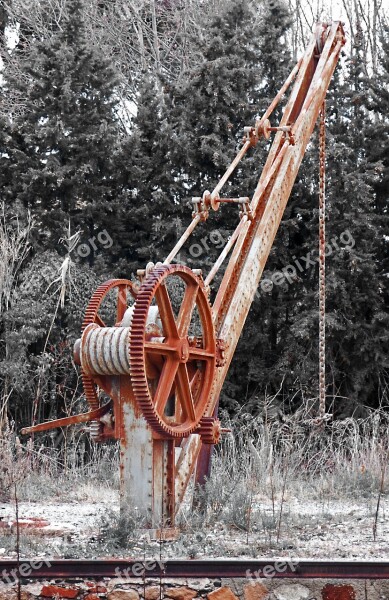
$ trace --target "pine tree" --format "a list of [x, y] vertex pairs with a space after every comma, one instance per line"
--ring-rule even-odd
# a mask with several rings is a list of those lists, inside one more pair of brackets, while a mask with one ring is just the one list
[[[66, 295], [65, 307], [58, 306], [58, 269], [63, 263], [67, 250], [61, 242], [71, 222], [71, 231], [80, 230], [82, 241], [95, 240], [98, 232], [105, 228], [109, 234], [116, 210], [115, 158], [118, 148], [119, 130], [116, 95], [118, 80], [111, 62], [89, 43], [83, 18], [83, 3], [79, 0], [67, 0], [60, 27], [44, 39], [35, 39], [26, 51], [18, 56], [19, 72], [15, 74], [5, 70], [5, 86], [23, 99], [23, 110], [14, 110], [1, 132], [0, 179], [2, 195], [9, 213], [23, 215], [28, 209], [34, 215], [35, 223], [31, 238], [32, 248], [30, 262], [24, 268], [9, 311], [1, 324], [3, 344], [0, 349], [1, 372], [16, 385], [8, 406], [18, 411], [23, 421], [31, 419], [31, 404], [37, 395], [51, 407], [56, 406], [59, 411], [64, 410], [65, 396], [61, 397], [62, 391], [76, 387], [75, 373], [71, 367], [72, 345], [78, 336], [85, 305], [97, 285], [95, 271], [79, 264], [73, 276], [74, 282], [73, 296]], [[103, 271], [111, 256], [100, 251], [96, 259], [95, 246], [91, 243], [85, 260], [98, 271]], [[82, 290], [81, 297], [74, 298], [75, 288]], [[72, 257], [79, 263], [83, 255], [79, 253]]]
[[[258, 409], [260, 403], [259, 398], [264, 392], [275, 393], [281, 385], [289, 366], [284, 364], [285, 356], [282, 345], [282, 331], [288, 327], [288, 313], [291, 300], [288, 296], [288, 285], [281, 287], [273, 286], [270, 292], [264, 292], [260, 286], [251, 308], [230, 370], [230, 374], [224, 390], [224, 403], [230, 406], [244, 403], [248, 401], [254, 411]], [[280, 0], [275, 0], [262, 6], [259, 23], [255, 30], [258, 46], [257, 50], [258, 64], [254, 66], [256, 85], [256, 109], [258, 114], [262, 115], [284, 82], [292, 67], [287, 35], [291, 24], [291, 17], [285, 4]], [[299, 231], [300, 210], [302, 197], [296, 192], [290, 200], [271, 252], [263, 279], [289, 262], [288, 256], [294, 253], [294, 248], [299, 242], [295, 233]], [[262, 142], [256, 154], [247, 161], [247, 169], [242, 172], [242, 181], [249, 180], [251, 185], [250, 194], [253, 191], [269, 147], [264, 148]], [[281, 112], [277, 109], [271, 117], [272, 123], [277, 126]]]
[[[36, 41], [22, 64], [23, 77], [15, 77], [6, 72], [6, 85], [14, 87], [25, 99], [25, 109], [22, 114], [12, 115], [12, 141], [6, 157], [1, 156], [1, 163], [8, 161], [13, 183], [5, 187], [4, 196], [8, 202], [21, 201], [25, 207], [33, 210], [40, 228], [40, 243], [43, 247], [56, 248], [70, 217], [74, 228], [79, 228], [90, 237], [100, 228], [107, 226], [112, 219], [114, 188], [112, 175], [118, 135], [115, 92], [118, 81], [110, 61], [101, 55], [98, 49], [89, 44], [82, 16], [82, 0], [67, 0], [62, 27], [48, 39]], [[88, 257], [93, 263], [93, 251]]]
[[378, 236], [381, 244], [380, 256], [382, 257], [381, 268], [383, 290], [385, 288], [388, 300], [387, 277], [383, 276], [389, 271], [389, 247], [384, 234], [388, 229], [388, 200], [389, 178], [389, 122], [388, 118], [389, 110], [389, 27], [384, 27], [382, 31], [378, 72], [373, 75], [367, 83], [368, 87], [367, 108], [372, 111], [373, 117], [371, 124], [366, 130], [371, 141], [367, 146], [367, 158], [372, 170], [372, 185], [374, 189], [376, 201], [375, 208], [380, 221], [381, 230], [382, 234]]
[[151, 74], [143, 74], [137, 101], [137, 114], [131, 125], [131, 131], [123, 141], [116, 166], [118, 184], [122, 193], [117, 201], [120, 207], [115, 225], [115, 237], [119, 244], [117, 249], [116, 272], [122, 276], [128, 276], [151, 261], [155, 262], [163, 260], [174, 244], [177, 226], [177, 205], [172, 188], [173, 180], [169, 167], [168, 158], [170, 138], [166, 132], [167, 126], [161, 89], [158, 80]]
[[200, 194], [207, 186], [210, 190], [215, 184], [231, 161], [243, 136], [243, 126], [251, 125], [258, 110], [257, 91], [260, 67], [257, 35], [253, 35], [255, 15], [252, 3], [247, 0], [240, 0], [236, 2], [228, 2], [224, 12], [215, 18], [207, 27], [204, 39], [199, 48], [203, 59], [200, 65], [189, 72], [183, 83], [173, 86], [170, 91], [172, 106], [170, 118], [173, 129], [174, 146], [172, 150], [172, 163], [180, 177], [180, 183], [184, 182], [186, 195], [193, 193]]

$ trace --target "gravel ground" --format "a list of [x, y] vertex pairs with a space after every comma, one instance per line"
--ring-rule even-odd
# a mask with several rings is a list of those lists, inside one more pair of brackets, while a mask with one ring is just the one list
[[[312, 502], [299, 498], [287, 498], [284, 503], [280, 520], [280, 501], [275, 503], [274, 509], [267, 499], [254, 498], [251, 508], [250, 531], [243, 531], [234, 526], [217, 523], [208, 528], [194, 529], [187, 525], [176, 541], [162, 544], [144, 541], [144, 537], [133, 533], [124, 551], [117, 539], [122, 534], [123, 524], [118, 523], [118, 493], [107, 491], [103, 501], [93, 502], [19, 502], [20, 519], [42, 518], [49, 522], [47, 526], [28, 533], [26, 529], [22, 530], [21, 543], [22, 556], [38, 556], [63, 558], [91, 558], [99, 556], [137, 556], [162, 554], [164, 558], [188, 558], [223, 557], [252, 558], [289, 556], [295, 558], [337, 559], [389, 559], [389, 497], [382, 497], [377, 522], [376, 541], [373, 537], [377, 499], [372, 497], [353, 500]], [[15, 557], [15, 527], [11, 525], [15, 518], [15, 507], [10, 504], [0, 504], [0, 558]], [[105, 516], [105, 526], [101, 522]]]

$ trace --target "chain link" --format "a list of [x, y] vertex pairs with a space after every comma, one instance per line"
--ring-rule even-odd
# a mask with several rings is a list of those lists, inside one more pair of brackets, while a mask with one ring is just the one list
[[326, 410], [326, 375], [325, 338], [325, 320], [326, 298], [325, 263], [325, 218], [326, 214], [325, 191], [325, 177], [326, 143], [325, 120], [326, 107], [324, 99], [320, 112], [319, 133], [319, 417], [324, 421]]

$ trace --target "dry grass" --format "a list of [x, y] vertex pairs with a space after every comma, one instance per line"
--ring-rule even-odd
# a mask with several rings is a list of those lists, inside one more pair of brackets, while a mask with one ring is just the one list
[[209, 525], [220, 519], [244, 529], [250, 528], [251, 507], [261, 501], [266, 501], [272, 506], [274, 520], [278, 519], [286, 498], [295, 497], [313, 501], [338, 500], [365, 497], [377, 494], [382, 486], [382, 493], [388, 492], [388, 481], [382, 481], [383, 467], [388, 459], [389, 415], [377, 410], [364, 420], [351, 418], [329, 424], [322, 430], [307, 418], [307, 412], [301, 409], [296, 415], [280, 420], [267, 420], [265, 415], [254, 418], [243, 413], [226, 424], [235, 432], [226, 437], [214, 456], [212, 473], [204, 491], [207, 501], [206, 519]]
[[[298, 547], [298, 535], [315, 535], [317, 530], [335, 527], [350, 517], [341, 507], [356, 505], [359, 520], [366, 517], [369, 539], [373, 540], [373, 526], [375, 521], [375, 533], [379, 541], [381, 524], [377, 527], [379, 511], [383, 510], [389, 489], [385, 474], [388, 457], [389, 419], [387, 414], [377, 411], [364, 420], [349, 419], [328, 424], [324, 430], [317, 429], [308, 418], [305, 411], [301, 410], [293, 416], [270, 420], [264, 415], [256, 417], [242, 413], [229, 422], [226, 416], [222, 419], [234, 432], [225, 436], [221, 445], [215, 450], [211, 475], [204, 489], [199, 492], [204, 510], [194, 509], [189, 501], [178, 517], [182, 533], [180, 541], [165, 547], [164, 553], [174, 556], [204, 556], [204, 551], [210, 555], [257, 556], [267, 552], [283, 552]], [[118, 484], [118, 446], [95, 446], [82, 464], [68, 444], [70, 454], [66, 457], [57, 450], [21, 444], [11, 433], [0, 439], [3, 454], [8, 439], [8, 464], [17, 480], [20, 500], [40, 502], [43, 496], [46, 501], [100, 503], [108, 507], [103, 521], [95, 523], [101, 530], [92, 544], [72, 542], [71, 550], [65, 541], [56, 552], [81, 556], [139, 551], [139, 539], [136, 533], [143, 525], [135, 515], [129, 515], [125, 523], [117, 512]], [[338, 503], [339, 511], [333, 509]]]

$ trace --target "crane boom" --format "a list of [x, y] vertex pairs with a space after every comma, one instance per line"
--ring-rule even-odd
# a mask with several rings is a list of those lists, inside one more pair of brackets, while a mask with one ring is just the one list
[[[218, 398], [267, 260], [301, 163], [324, 100], [344, 42], [344, 34], [342, 24], [337, 22], [324, 28], [320, 24], [315, 33], [314, 38], [306, 51], [301, 63], [292, 93], [284, 111], [279, 130], [276, 135], [251, 202], [252, 220], [247, 222], [238, 237], [231, 257], [213, 305], [213, 312], [218, 337], [227, 341], [225, 353], [226, 364], [217, 371], [209, 410], [212, 411]], [[323, 36], [327, 36], [319, 55], [319, 44], [323, 44]], [[262, 118], [257, 127], [260, 131], [265, 119]], [[290, 127], [290, 133], [286, 136], [283, 127]]]

